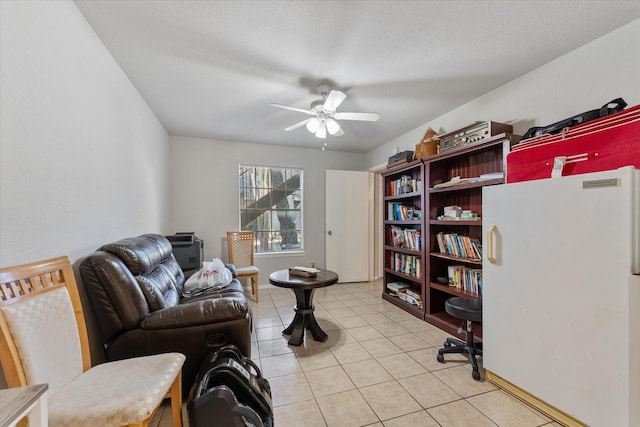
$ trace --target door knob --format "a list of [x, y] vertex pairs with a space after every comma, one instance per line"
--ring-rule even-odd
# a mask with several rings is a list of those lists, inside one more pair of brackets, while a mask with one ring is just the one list
[[332, 235], [332, 231], [330, 229], [328, 232], [329, 237], [330, 236]]

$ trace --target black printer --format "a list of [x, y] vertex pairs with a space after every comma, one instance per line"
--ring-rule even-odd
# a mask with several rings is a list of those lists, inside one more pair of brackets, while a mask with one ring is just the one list
[[174, 256], [183, 271], [202, 268], [203, 262], [203, 241], [195, 236], [195, 232], [179, 232], [172, 235], [165, 236], [171, 243]]

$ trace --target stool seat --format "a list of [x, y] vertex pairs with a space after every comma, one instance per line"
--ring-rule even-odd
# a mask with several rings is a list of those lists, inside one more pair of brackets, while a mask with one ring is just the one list
[[472, 367], [472, 377], [476, 380], [480, 380], [481, 377], [478, 364], [476, 357], [482, 355], [482, 343], [475, 343], [473, 337], [472, 322], [482, 322], [482, 301], [476, 298], [462, 297], [451, 297], [445, 301], [445, 311], [452, 316], [466, 321], [466, 340], [462, 341], [456, 338], [447, 338], [442, 349], [438, 350], [437, 361], [441, 363], [445, 362], [444, 355], [452, 353], [463, 353], [467, 355]]
[[460, 319], [473, 321], [474, 322], [482, 322], [482, 300], [473, 298], [453, 297], [445, 301], [445, 311], [451, 315]]

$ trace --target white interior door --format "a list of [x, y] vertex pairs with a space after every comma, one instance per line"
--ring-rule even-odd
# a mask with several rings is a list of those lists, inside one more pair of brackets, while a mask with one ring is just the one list
[[339, 282], [353, 282], [368, 281], [370, 277], [370, 269], [372, 257], [372, 247], [370, 240], [372, 225], [370, 202], [370, 176], [369, 172], [326, 170], [326, 268], [339, 274]]

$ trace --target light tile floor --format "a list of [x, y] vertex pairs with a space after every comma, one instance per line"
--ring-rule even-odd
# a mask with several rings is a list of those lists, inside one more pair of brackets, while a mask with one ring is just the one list
[[[292, 320], [295, 301], [292, 291], [270, 286], [260, 287], [260, 304], [253, 303], [254, 329], [251, 355], [271, 384], [276, 427], [340, 427], [359, 426], [392, 427], [467, 427], [496, 426], [507, 427], [560, 426], [544, 415], [515, 399], [485, 380], [472, 380], [470, 365], [464, 355], [446, 355], [444, 365], [436, 361], [437, 352], [449, 334], [408, 314], [380, 297], [382, 286], [380, 281], [339, 285], [317, 289], [314, 297], [316, 319], [329, 336], [326, 342], [315, 342], [309, 334], [301, 347], [289, 346], [282, 331]], [[171, 426], [170, 408], [165, 404], [153, 419], [152, 427]]]

